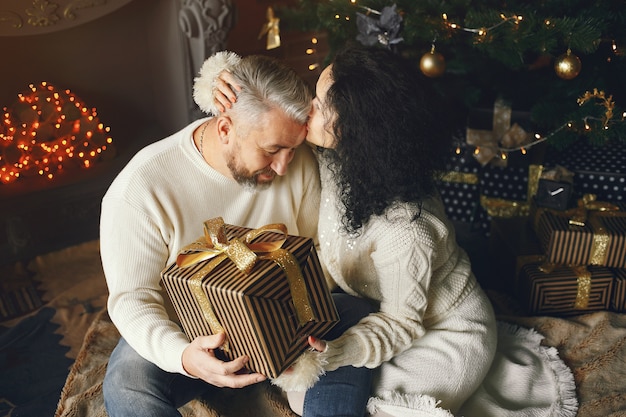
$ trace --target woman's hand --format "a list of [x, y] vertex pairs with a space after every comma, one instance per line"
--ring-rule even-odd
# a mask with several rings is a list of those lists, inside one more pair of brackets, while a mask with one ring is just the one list
[[232, 107], [232, 103], [236, 103], [237, 97], [236, 92], [241, 91], [241, 87], [237, 84], [235, 79], [229, 71], [222, 71], [219, 76], [215, 81], [214, 98], [215, 104], [219, 111], [222, 112]]
[[308, 336], [308, 342], [310, 346], [314, 349], [319, 352], [325, 352], [327, 348], [327, 344], [324, 340], [318, 339], [312, 336]]

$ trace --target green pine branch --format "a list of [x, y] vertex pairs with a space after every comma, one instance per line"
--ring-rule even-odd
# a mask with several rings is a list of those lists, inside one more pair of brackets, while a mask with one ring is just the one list
[[[398, 52], [413, 60], [418, 68], [420, 57], [431, 49], [433, 43], [446, 60], [446, 73], [432, 82], [455, 105], [459, 120], [464, 120], [464, 112], [473, 107], [492, 107], [496, 97], [512, 102], [514, 109], [529, 111], [534, 125], [543, 132], [555, 131], [566, 121], [580, 119], [589, 108], [580, 108], [576, 101], [579, 96], [596, 88], [613, 96], [618, 105], [626, 105], [626, 8], [621, 0], [545, 0], [541, 2], [484, 0], [357, 0], [356, 5], [349, 0], [299, 0], [296, 6], [277, 9], [282, 28], [326, 32], [330, 49], [329, 60], [337, 49], [356, 38], [356, 13], [368, 14], [367, 8], [378, 11], [395, 4], [403, 18], [402, 41], [397, 47]], [[626, 142], [626, 128], [616, 115], [609, 129], [576, 130], [564, 129], [555, 134], [554, 146], [566, 145], [581, 135], [589, 136], [592, 143], [600, 144], [612, 140]], [[554, 61], [569, 49], [583, 61], [580, 75], [571, 80], [563, 80], [556, 75]], [[445, 22], [458, 24], [461, 29], [453, 29]], [[488, 29], [484, 36], [477, 33], [481, 29]], [[514, 16], [523, 16], [519, 22]], [[447, 21], [442, 17], [445, 12]]]

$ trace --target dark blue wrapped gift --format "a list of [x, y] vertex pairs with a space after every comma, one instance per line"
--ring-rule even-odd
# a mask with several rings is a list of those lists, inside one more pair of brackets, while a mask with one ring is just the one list
[[468, 223], [473, 223], [477, 215], [477, 211], [480, 207], [479, 201], [480, 197], [479, 186], [481, 168], [477, 161], [471, 156], [471, 152], [466, 153], [454, 154], [450, 156], [446, 172], [439, 183], [439, 189], [447, 215], [451, 220]]
[[592, 145], [584, 140], [564, 150], [550, 149], [546, 155], [546, 164], [559, 165], [563, 166], [574, 173], [573, 182], [573, 199], [577, 199], [586, 194], [595, 194], [600, 201], [621, 202], [626, 201], [626, 145], [622, 144], [606, 145], [601, 147]]

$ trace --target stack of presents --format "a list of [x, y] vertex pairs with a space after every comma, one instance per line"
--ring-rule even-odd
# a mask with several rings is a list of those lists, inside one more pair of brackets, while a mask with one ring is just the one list
[[[497, 152], [489, 152], [489, 144], [495, 141], [494, 150], [507, 139], [506, 148], [512, 148], [529, 139], [521, 123], [515, 121], [516, 113], [497, 102], [493, 111], [484, 111], [470, 116], [466, 137], [467, 151], [452, 156], [449, 171], [440, 184], [441, 193], [449, 217], [458, 222], [466, 222], [488, 235], [490, 267], [493, 275], [490, 280], [498, 283], [497, 289], [511, 293], [528, 314], [565, 316], [600, 310], [626, 312], [626, 149], [623, 145], [607, 148], [589, 145], [585, 141], [560, 151], [545, 147], [535, 154], [531, 152], [503, 159]], [[520, 114], [520, 121], [527, 120], [527, 115]], [[480, 146], [480, 154], [472, 151]]]

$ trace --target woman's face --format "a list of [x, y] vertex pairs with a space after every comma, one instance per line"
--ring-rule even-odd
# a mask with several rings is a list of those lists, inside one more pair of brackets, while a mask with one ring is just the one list
[[319, 78], [316, 85], [316, 96], [313, 100], [311, 113], [309, 118], [308, 125], [307, 141], [312, 144], [320, 147], [329, 148], [334, 148], [336, 144], [336, 140], [332, 132], [332, 125], [335, 118], [335, 113], [326, 106], [326, 98], [327, 92], [332, 83], [331, 74], [330, 75], [331, 65], [324, 69]]

